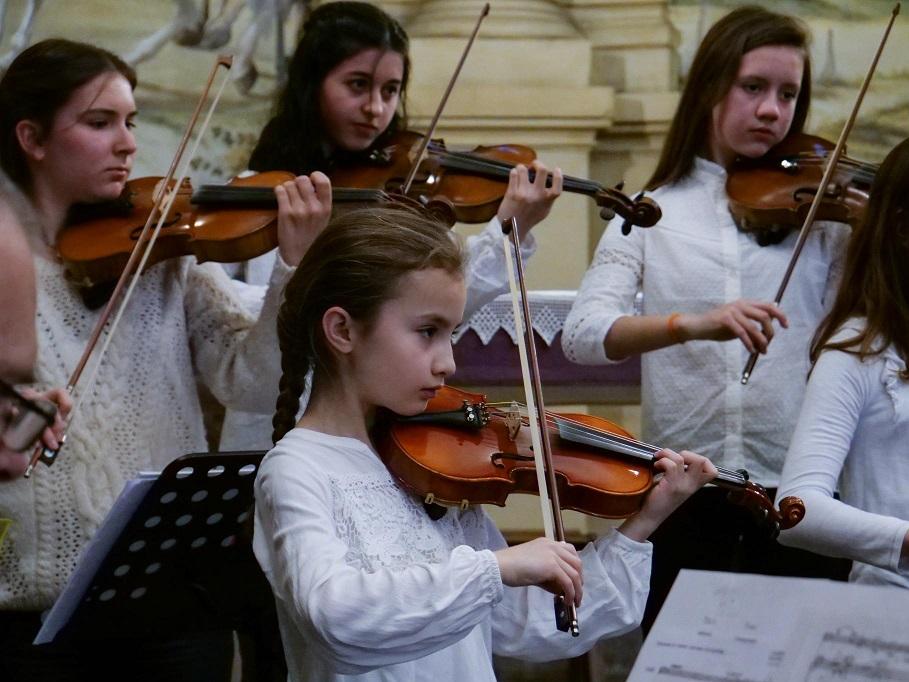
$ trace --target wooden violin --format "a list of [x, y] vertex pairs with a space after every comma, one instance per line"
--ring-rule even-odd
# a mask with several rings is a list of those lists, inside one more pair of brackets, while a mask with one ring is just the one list
[[[194, 255], [198, 261], [237, 262], [256, 257], [278, 246], [277, 231], [277, 203], [273, 187], [295, 177], [290, 172], [273, 171], [236, 179], [225, 185], [205, 185], [195, 192], [187, 179], [177, 189], [177, 197], [149, 256], [148, 265], [179, 256]], [[79, 216], [58, 235], [57, 249], [67, 268], [68, 275], [81, 287], [92, 287], [116, 280], [126, 264], [141, 232], [145, 219], [152, 209], [154, 197], [162, 178], [148, 177], [129, 181], [120, 199], [111, 203], [88, 208], [87, 215]], [[334, 187], [332, 191], [332, 204], [361, 205], [397, 201], [382, 190]], [[447, 206], [436, 201], [432, 209], [438, 215], [447, 212]]]
[[[448, 151], [442, 141], [433, 140], [428, 145], [426, 158], [420, 163], [407, 194], [423, 203], [446, 201], [452, 205], [455, 217], [459, 222], [474, 223], [486, 222], [495, 216], [507, 188], [510, 171], [518, 164], [528, 165], [537, 157], [534, 149], [519, 145], [479, 146], [468, 152]], [[409, 130], [397, 134], [370, 155], [367, 164], [335, 169], [330, 175], [333, 184], [381, 189], [390, 192], [399, 192], [404, 185], [424, 136]], [[590, 180], [564, 176], [563, 190], [589, 196], [600, 206], [622, 216], [629, 224], [646, 227], [656, 224], [661, 216], [660, 208], [651, 198], [632, 199], [615, 188], [608, 188]], [[532, 168], [529, 177], [535, 177]]]
[[[421, 415], [406, 418], [396, 417], [382, 423], [376, 434], [377, 449], [391, 472], [409, 489], [428, 502], [462, 506], [480, 503], [504, 506], [510, 493], [537, 493], [537, 480], [526, 417], [512, 410], [503, 410], [486, 403], [485, 396], [444, 386]], [[653, 463], [660, 448], [640, 442], [620, 426], [599, 417], [582, 414], [546, 413], [546, 424], [553, 446], [553, 462], [561, 507], [604, 518], [625, 518], [637, 512], [653, 484]], [[730, 489], [730, 500], [744, 506], [769, 524], [772, 533], [795, 526], [805, 514], [804, 502], [794, 497], [785, 498], [776, 509], [763, 487], [749, 480], [746, 472], [721, 469], [713, 484]]]
[[[770, 238], [769, 243], [781, 240], [786, 234], [801, 227], [822, 180], [826, 162], [835, 144], [821, 138], [805, 134], [790, 135], [767, 154], [756, 160], [746, 159], [738, 161], [729, 171], [726, 188], [729, 199], [729, 208], [741, 230], [766, 235], [777, 234], [777, 239]], [[815, 219], [841, 222], [856, 226], [864, 216], [871, 184], [877, 171], [876, 165], [841, 156], [819, 205]]]

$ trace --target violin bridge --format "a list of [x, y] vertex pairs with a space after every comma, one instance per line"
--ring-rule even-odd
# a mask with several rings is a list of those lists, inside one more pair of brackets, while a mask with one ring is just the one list
[[512, 442], [516, 440], [523, 422], [522, 415], [518, 403], [513, 401], [505, 415], [504, 421], [508, 431], [508, 437]]

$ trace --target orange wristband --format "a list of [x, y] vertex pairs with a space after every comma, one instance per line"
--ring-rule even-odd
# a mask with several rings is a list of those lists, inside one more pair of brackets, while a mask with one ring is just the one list
[[684, 344], [685, 340], [681, 335], [676, 325], [678, 319], [681, 315], [681, 313], [675, 312], [670, 314], [667, 321], [667, 330], [670, 338], [677, 344]]

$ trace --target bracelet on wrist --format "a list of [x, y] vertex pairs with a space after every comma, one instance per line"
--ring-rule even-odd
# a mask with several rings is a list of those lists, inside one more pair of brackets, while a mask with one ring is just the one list
[[682, 336], [677, 324], [678, 319], [681, 315], [681, 313], [675, 312], [670, 314], [667, 321], [667, 328], [668, 334], [674, 343], [679, 344], [684, 344], [686, 340]]

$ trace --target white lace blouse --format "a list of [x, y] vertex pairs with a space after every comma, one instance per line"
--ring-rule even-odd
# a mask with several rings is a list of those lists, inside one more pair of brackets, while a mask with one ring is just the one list
[[[892, 346], [881, 354], [861, 360], [855, 355], [830, 349], [821, 354], [813, 370], [783, 471], [778, 496], [797, 495], [806, 503], [806, 517], [795, 527], [780, 534], [781, 543], [854, 560], [850, 580], [865, 583], [888, 584], [909, 588], [909, 566], [900, 564], [901, 545], [909, 529], [909, 457], [905, 456], [909, 435], [909, 384], [898, 376], [907, 366]], [[834, 337], [835, 342], [853, 337], [863, 326], [863, 320], [853, 320]], [[841, 500], [832, 496], [839, 488]]]
[[494, 524], [478, 506], [462, 512], [451, 508], [439, 521], [430, 520], [420, 502], [397, 484], [377, 455], [361, 441], [295, 427], [266, 455], [257, 476], [254, 551], [276, 595], [279, 621], [291, 682], [353, 680], [371, 682], [382, 680], [493, 682], [492, 653], [541, 661], [580, 655], [600, 638], [626, 632], [638, 624], [648, 592], [651, 551], [650, 543], [638, 543], [615, 531], [583, 549], [584, 597], [579, 612], [580, 638], [555, 630], [552, 595], [539, 588], [504, 588], [492, 550], [506, 546]]
[[[809, 342], [835, 291], [849, 227], [836, 223], [817, 223], [811, 231], [781, 305], [790, 322], [789, 329], [778, 328], [767, 355], [761, 355], [748, 386], [739, 382], [749, 353], [740, 342], [689, 341], [642, 355], [642, 424], [644, 441], [666, 447], [695, 450], [711, 459], [718, 466], [747, 469], [753, 480], [769, 487], [777, 484], [807, 379]], [[682, 180], [651, 193], [662, 209], [663, 219], [651, 229], [634, 228], [627, 237], [618, 229], [619, 219], [610, 224], [585, 275], [562, 333], [563, 352], [570, 360], [583, 364], [608, 364], [603, 341], [617, 318], [634, 314], [635, 293], [643, 291], [643, 315], [665, 315], [675, 312], [698, 313], [740, 298], [773, 301], [798, 235], [792, 233], [778, 245], [760, 247], [751, 236], [738, 230], [728, 210], [725, 169], [699, 157], [692, 172]]]
[[[217, 264], [198, 265], [188, 258], [158, 264], [143, 275], [120, 323], [92, 391], [72, 423], [66, 444], [53, 467], [39, 466], [31, 478], [0, 485], [0, 517], [14, 521], [0, 552], [0, 609], [37, 610], [49, 607], [61, 590], [86, 542], [97, 528], [126, 481], [142, 470], [158, 470], [180, 455], [207, 450], [195, 377], [199, 377], [221, 401], [249, 410], [273, 411], [280, 371], [274, 322], [282, 287], [293, 271], [281, 262], [277, 263], [259, 322], [238, 302], [228, 277]], [[66, 385], [100, 312], [88, 310], [63, 275], [62, 266], [37, 257], [39, 351], [35, 379], [41, 388]], [[79, 387], [88, 379], [91, 363]]]

